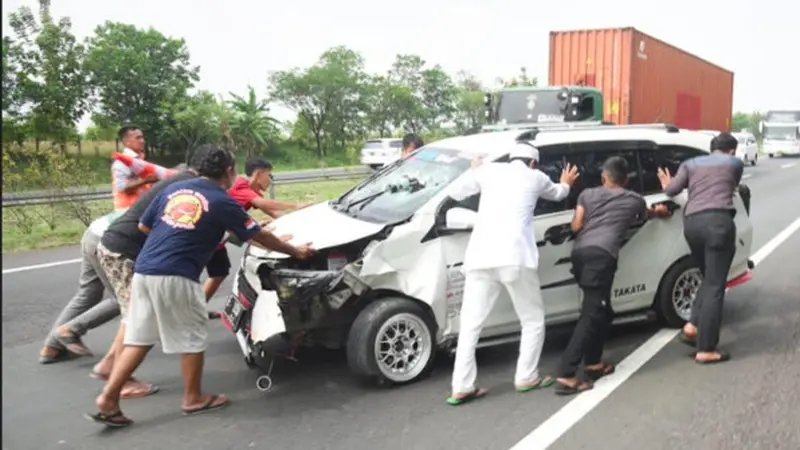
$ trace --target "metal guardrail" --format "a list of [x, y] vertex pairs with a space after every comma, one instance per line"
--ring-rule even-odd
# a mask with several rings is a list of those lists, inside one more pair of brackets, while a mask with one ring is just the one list
[[[38, 191], [31, 191], [15, 193], [2, 193], [2, 208], [9, 207], [42, 204], [63, 203], [73, 201], [81, 201], [107, 199], [112, 198], [111, 187], [93, 188], [89, 187], [69, 190], [62, 192]], [[278, 185], [285, 184], [294, 184], [306, 182], [358, 178], [368, 175], [372, 171], [365, 167], [349, 167], [345, 168], [333, 168], [291, 172], [274, 173], [274, 184]]]

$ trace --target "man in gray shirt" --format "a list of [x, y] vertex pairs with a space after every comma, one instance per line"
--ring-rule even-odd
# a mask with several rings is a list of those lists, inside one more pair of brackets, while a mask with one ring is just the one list
[[[556, 395], [569, 395], [590, 389], [593, 381], [613, 372], [614, 366], [601, 360], [605, 338], [614, 316], [610, 297], [617, 265], [617, 257], [627, 231], [636, 223], [655, 216], [668, 217], [670, 213], [663, 204], [649, 210], [643, 197], [635, 192], [625, 189], [629, 167], [625, 158], [614, 156], [605, 161], [601, 177], [603, 185], [583, 190], [578, 198], [575, 214], [571, 225], [573, 232], [577, 233], [572, 254], [573, 273], [584, 294], [579, 319], [569, 343], [562, 357], [558, 373]], [[587, 381], [582, 382], [577, 376], [578, 367], [583, 360]]]
[[735, 209], [733, 205], [734, 191], [740, 183], [744, 166], [741, 160], [734, 156], [739, 141], [729, 133], [722, 133], [711, 140], [711, 154], [689, 159], [680, 166], [674, 179], [666, 169], [659, 169], [658, 177], [667, 196], [675, 196], [688, 188], [688, 200], [684, 210], [684, 234], [693, 258], [703, 274], [703, 279], [692, 308], [690, 321], [684, 326], [681, 340], [696, 347], [695, 362], [702, 364], [707, 364], [727, 361], [730, 357], [728, 353], [717, 349], [721, 324], [722, 309], [727, 278], [736, 249], [735, 242], [736, 230], [734, 221]]

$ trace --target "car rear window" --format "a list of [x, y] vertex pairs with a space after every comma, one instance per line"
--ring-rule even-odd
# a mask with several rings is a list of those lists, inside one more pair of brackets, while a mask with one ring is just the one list
[[392, 140], [391, 142], [390, 140], [389, 146], [392, 148], [402, 148], [402, 140]]
[[384, 148], [384, 144], [383, 141], [379, 140], [370, 140], [372, 141], [367, 141], [363, 147], [367, 149]]

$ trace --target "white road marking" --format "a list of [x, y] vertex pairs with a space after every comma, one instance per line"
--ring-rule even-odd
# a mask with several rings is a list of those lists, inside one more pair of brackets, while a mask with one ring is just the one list
[[742, 179], [747, 179], [753, 176], [752, 175], [752, 174], [747, 173], [749, 174], [744, 174], [742, 175]]
[[[651, 359], [677, 335], [681, 330], [663, 329], [656, 333], [618, 364], [614, 374], [607, 376], [596, 382], [592, 390], [580, 394], [568, 403], [512, 447], [511, 450], [542, 450], [546, 449], [591, 411], [646, 363]], [[798, 218], [786, 228], [775, 236], [755, 253], [751, 257], [752, 262], [757, 266], [793, 234], [800, 229], [800, 218]]]
[[789, 163], [781, 165], [781, 169], [791, 168], [792, 167], [796, 165], [796, 163]]
[[14, 273], [46, 268], [59, 266], [69, 264], [78, 263], [82, 261], [81, 257], [76, 259], [68, 260], [54, 262], [35, 265], [19, 267], [18, 268], [6, 269], [2, 271], [3, 275]]

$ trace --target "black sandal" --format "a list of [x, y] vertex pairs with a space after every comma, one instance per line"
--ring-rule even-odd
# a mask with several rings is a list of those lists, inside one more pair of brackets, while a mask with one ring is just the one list
[[608, 363], [603, 363], [603, 367], [600, 369], [584, 369], [585, 374], [593, 381], [596, 381], [603, 377], [615, 373], [615, 365]]
[[111, 428], [122, 428], [130, 425], [134, 422], [125, 416], [119, 408], [114, 413], [108, 413], [98, 412], [94, 414], [87, 413], [83, 416], [92, 421], [104, 425]]
[[214, 405], [215, 401], [220, 398], [220, 395], [211, 395], [207, 402], [202, 406], [197, 408], [183, 409], [182, 410], [183, 415], [193, 415], [216, 410], [226, 407], [230, 403], [227, 399], [222, 403]]
[[554, 391], [556, 395], [563, 396], [567, 396], [576, 394], [590, 390], [593, 388], [593, 383], [589, 381], [580, 381], [574, 386], [570, 386], [559, 381], [557, 381], [557, 386]]

